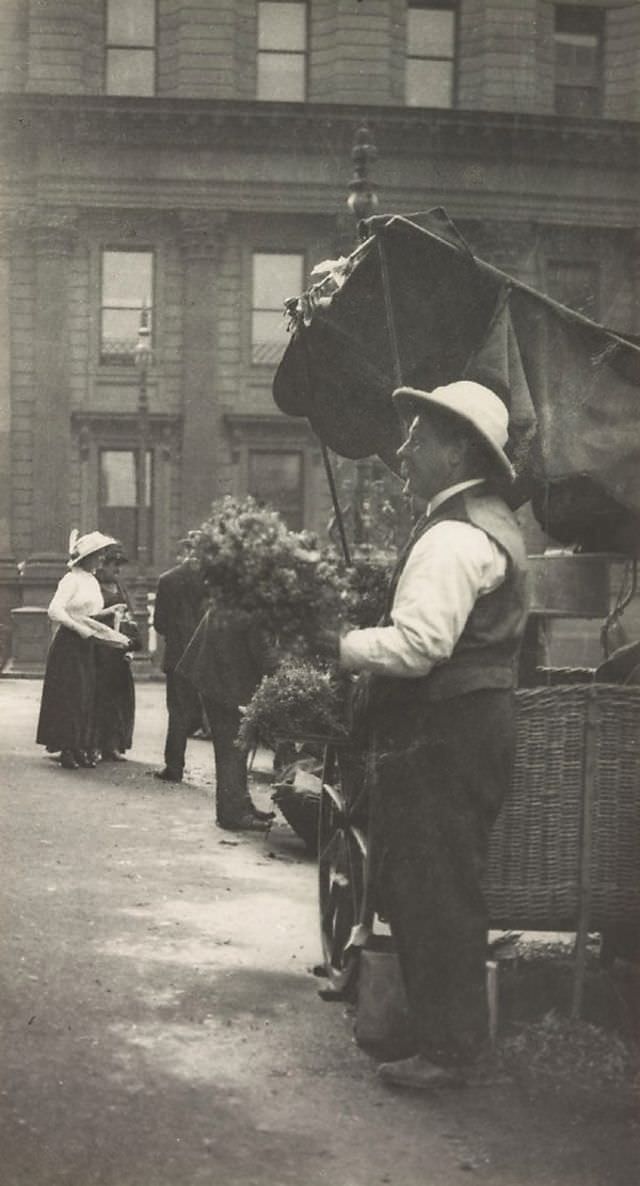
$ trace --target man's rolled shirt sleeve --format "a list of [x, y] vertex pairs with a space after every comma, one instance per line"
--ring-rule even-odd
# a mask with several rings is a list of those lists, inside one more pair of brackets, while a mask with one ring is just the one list
[[482, 530], [468, 523], [450, 520], [436, 524], [422, 535], [414, 545], [399, 579], [390, 616], [391, 625], [350, 631], [342, 637], [340, 644], [341, 667], [355, 671], [367, 671], [408, 678], [427, 675], [433, 667], [449, 658], [462, 632], [476, 600], [499, 586], [506, 576], [506, 556], [496, 543]]

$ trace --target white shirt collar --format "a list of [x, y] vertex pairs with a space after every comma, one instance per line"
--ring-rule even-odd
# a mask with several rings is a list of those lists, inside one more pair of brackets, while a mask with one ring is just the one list
[[485, 479], [480, 478], [466, 480], [446, 488], [435, 495], [433, 499], [427, 504], [425, 515], [427, 518], [444, 502], [458, 493], [464, 490], [484, 483]]

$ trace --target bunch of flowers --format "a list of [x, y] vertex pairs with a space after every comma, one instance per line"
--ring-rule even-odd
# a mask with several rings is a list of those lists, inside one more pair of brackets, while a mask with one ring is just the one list
[[238, 737], [238, 744], [249, 751], [259, 744], [274, 748], [279, 740], [287, 738], [298, 740], [323, 739], [346, 739], [348, 730], [345, 721], [344, 682], [332, 672], [322, 670], [307, 660], [285, 660], [273, 675], [264, 677], [248, 706], [242, 709], [243, 717]]
[[[290, 657], [283, 662], [275, 674], [264, 678], [244, 711], [238, 743], [249, 750], [260, 744], [273, 748], [279, 739], [288, 738], [299, 741], [318, 739], [339, 741], [347, 738], [349, 731], [346, 708], [346, 678], [313, 655], [314, 647], [310, 641], [307, 657]], [[389, 575], [388, 559], [380, 555], [364, 555], [357, 558], [348, 569], [331, 565], [324, 570], [318, 565], [319, 580], [334, 580], [339, 590], [342, 620], [345, 625], [364, 627], [375, 624], [383, 612]]]
[[336, 554], [320, 551], [316, 540], [311, 534], [290, 532], [279, 515], [250, 497], [241, 500], [228, 496], [213, 504], [209, 518], [189, 535], [190, 554], [199, 567], [208, 587], [213, 608], [236, 619], [245, 615], [261, 625], [285, 648], [303, 649], [312, 645], [320, 625], [341, 620], [343, 605], [344, 582]]
[[383, 590], [388, 572], [388, 562], [374, 556], [362, 557], [349, 570], [332, 548], [320, 549], [316, 538], [311, 533], [290, 531], [276, 511], [260, 506], [251, 496], [241, 500], [228, 496], [214, 503], [209, 517], [199, 528], [189, 533], [188, 547], [207, 584], [213, 608], [221, 615], [246, 616], [263, 627], [285, 651], [303, 655], [315, 655], [318, 635], [323, 629], [372, 624], [377, 618], [384, 601]]
[[278, 738], [346, 737], [344, 682], [337, 672], [327, 671], [322, 659], [322, 639], [327, 630], [374, 625], [383, 611], [389, 574], [388, 556], [365, 549], [348, 568], [333, 549], [321, 549], [311, 534], [290, 532], [277, 512], [261, 506], [251, 497], [240, 500], [228, 496], [213, 504], [209, 518], [188, 537], [189, 554], [207, 582], [214, 613], [238, 621], [244, 617], [263, 628], [284, 657], [276, 674], [264, 678], [245, 711], [239, 742], [250, 750], [259, 742], [272, 746]]

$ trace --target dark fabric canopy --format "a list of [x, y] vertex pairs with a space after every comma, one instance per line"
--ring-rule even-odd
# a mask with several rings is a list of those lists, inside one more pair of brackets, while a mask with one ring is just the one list
[[398, 216], [375, 217], [364, 224], [369, 236], [341, 269], [303, 296], [293, 312], [295, 328], [273, 383], [274, 400], [283, 412], [308, 419], [322, 441], [341, 456], [356, 458], [377, 455], [395, 469], [395, 452], [403, 436], [390, 396], [396, 386], [406, 384], [426, 389], [467, 376], [493, 388], [509, 406], [511, 426], [509, 452], [519, 476], [511, 498], [515, 506], [531, 498], [538, 520], [557, 540], [592, 550], [637, 551], [640, 534], [640, 348], [627, 338], [590, 321], [515, 280], [474, 256], [443, 211], [432, 211], [417, 222]]

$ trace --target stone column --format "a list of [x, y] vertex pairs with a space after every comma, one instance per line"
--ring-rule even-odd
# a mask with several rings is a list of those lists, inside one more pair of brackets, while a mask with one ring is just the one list
[[11, 427], [10, 318], [10, 244], [11, 238], [8, 220], [4, 219], [0, 225], [0, 671], [10, 651], [9, 638], [11, 611], [20, 601], [19, 577], [15, 558], [12, 553], [11, 524]]
[[70, 355], [68, 313], [70, 263], [76, 240], [74, 212], [66, 209], [32, 209], [20, 217], [21, 228], [33, 244], [36, 265], [35, 274], [33, 364], [34, 370], [32, 501], [32, 552], [21, 568], [22, 607], [12, 611], [13, 637], [12, 667], [15, 672], [39, 673], [43, 669], [50, 636], [46, 607], [65, 568], [68, 552], [70, 501], [71, 428], [70, 415]]
[[180, 240], [183, 256], [184, 277], [183, 322], [183, 431], [181, 481], [181, 526], [183, 531], [195, 526], [205, 518], [217, 493], [216, 472], [216, 457], [219, 428], [217, 408], [216, 373], [218, 334], [218, 272], [228, 226], [227, 213], [201, 210], [184, 210], [180, 217]]
[[11, 522], [11, 381], [10, 363], [11, 353], [10, 330], [10, 228], [6, 216], [0, 225], [0, 476], [0, 572], [6, 563], [12, 559]]
[[36, 260], [34, 368], [35, 403], [33, 429], [33, 469], [34, 475], [32, 543], [34, 558], [66, 557], [70, 525], [70, 464], [71, 460], [70, 421], [70, 349], [68, 315], [70, 265], [76, 238], [74, 215], [66, 210], [49, 210], [38, 217], [32, 230]]
[[630, 249], [631, 268], [633, 297], [633, 304], [632, 308], [630, 330], [636, 334], [640, 334], [640, 228], [636, 228], [631, 232]]

